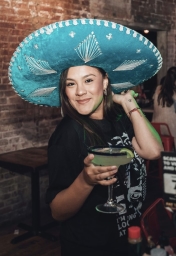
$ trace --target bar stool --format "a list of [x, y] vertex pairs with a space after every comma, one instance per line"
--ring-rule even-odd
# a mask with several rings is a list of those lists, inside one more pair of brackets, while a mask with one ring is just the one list
[[[162, 143], [163, 143], [164, 151], [175, 151], [174, 138], [171, 133], [169, 127], [166, 123], [162, 123], [152, 122], [151, 123], [156, 130], [160, 136]], [[150, 160], [147, 160], [146, 163], [146, 168], [148, 176], [154, 177], [159, 179], [161, 188], [162, 186], [162, 181], [163, 177], [162, 168], [162, 160], [160, 157], [157, 162], [158, 164], [158, 166], [157, 175], [152, 175], [153, 171], [149, 172], [150, 162]]]

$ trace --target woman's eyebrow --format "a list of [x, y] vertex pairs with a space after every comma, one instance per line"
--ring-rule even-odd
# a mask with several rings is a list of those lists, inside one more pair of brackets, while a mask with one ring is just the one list
[[[96, 77], [96, 75], [94, 74], [88, 74], [84, 76], [81, 78], [85, 78], [91, 76], [91, 75]], [[69, 78], [66, 78], [66, 80], [70, 80], [74, 81], [76, 79], [71, 78], [67, 77]]]
[[92, 75], [93, 76], [97, 76], [94, 74], [88, 74], [82, 77], [85, 78]]
[[71, 80], [74, 81], [74, 79], [70, 78], [66, 78], [66, 82], [67, 80]]

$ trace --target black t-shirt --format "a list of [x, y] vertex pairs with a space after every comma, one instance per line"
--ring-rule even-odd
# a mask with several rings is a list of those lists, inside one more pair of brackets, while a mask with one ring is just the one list
[[[96, 185], [77, 214], [65, 221], [61, 222], [61, 238], [66, 240], [79, 246], [85, 246], [94, 248], [99, 247], [107, 247], [113, 244], [115, 252], [127, 243], [127, 230], [128, 226], [136, 224], [141, 214], [142, 203], [146, 195], [146, 173], [144, 160], [140, 158], [136, 152], [134, 152], [135, 156], [133, 160], [128, 164], [120, 167], [118, 173], [118, 180], [114, 186], [114, 199], [125, 207], [124, 211], [117, 214], [105, 214], [97, 212], [95, 208], [97, 204], [101, 204], [107, 202], [108, 191], [107, 186]], [[49, 181], [49, 187], [46, 194], [46, 202], [50, 203], [59, 192], [71, 185], [83, 168], [83, 159], [88, 155], [87, 148], [89, 143], [85, 138], [85, 134], [83, 128], [75, 121], [66, 116], [57, 127], [49, 142], [48, 151]], [[105, 137], [109, 145], [132, 146], [131, 142], [134, 135], [133, 127], [128, 117], [124, 114], [116, 121], [112, 123], [106, 120], [93, 120], [103, 132]]]

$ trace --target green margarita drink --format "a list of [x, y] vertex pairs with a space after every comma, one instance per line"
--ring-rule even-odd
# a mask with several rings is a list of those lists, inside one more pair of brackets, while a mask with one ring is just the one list
[[96, 165], [106, 166], [110, 166], [114, 165], [118, 167], [121, 165], [122, 165], [126, 164], [130, 162], [134, 156], [133, 152], [129, 149], [128, 148], [110, 147], [104, 147], [106, 148], [100, 147], [91, 147], [93, 148], [89, 149], [89, 153], [90, 153], [94, 154], [94, 158], [92, 161], [93, 164]]
[[[97, 166], [115, 166], [119, 167], [120, 165], [124, 165], [130, 163], [134, 156], [133, 150], [131, 148], [125, 147], [116, 146], [108, 147], [97, 146], [93, 146], [88, 149], [89, 154], [93, 154], [94, 156], [92, 163]], [[117, 213], [125, 209], [122, 205], [116, 203], [113, 199], [113, 185], [109, 185], [108, 188], [108, 199], [106, 203], [105, 204], [101, 204], [96, 206], [96, 210], [103, 213], [108, 213], [112, 214]]]

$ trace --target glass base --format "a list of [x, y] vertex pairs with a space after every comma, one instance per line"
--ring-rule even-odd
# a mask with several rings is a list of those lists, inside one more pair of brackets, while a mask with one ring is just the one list
[[96, 206], [96, 209], [97, 211], [102, 213], [113, 214], [121, 212], [123, 209], [124, 211], [124, 206], [121, 205], [116, 203], [110, 203], [112, 204], [104, 203], [106, 204], [101, 204]]

